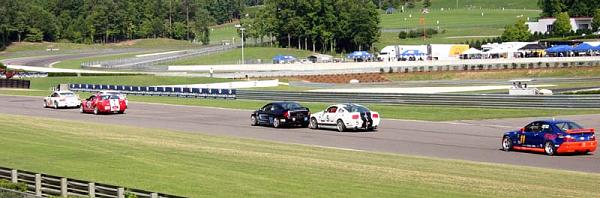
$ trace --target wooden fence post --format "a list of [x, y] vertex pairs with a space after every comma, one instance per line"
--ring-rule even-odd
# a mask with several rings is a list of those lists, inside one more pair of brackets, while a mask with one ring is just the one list
[[12, 170], [11, 171], [11, 179], [12, 183], [18, 183], [18, 171], [14, 169]]
[[121, 187], [117, 189], [117, 197], [120, 198], [124, 198], [124, 193], [125, 195], [124, 190], [124, 188]]
[[151, 193], [150, 196], [152, 198], [158, 198], [158, 193]]
[[61, 196], [63, 197], [67, 197], [68, 195], [68, 185], [67, 178], [61, 178], [60, 182], [61, 184]]
[[95, 198], [95, 183], [89, 183], [88, 186], [88, 193], [90, 198]]
[[41, 174], [35, 174], [35, 195], [38, 196], [42, 196], [42, 189], [41, 178]]

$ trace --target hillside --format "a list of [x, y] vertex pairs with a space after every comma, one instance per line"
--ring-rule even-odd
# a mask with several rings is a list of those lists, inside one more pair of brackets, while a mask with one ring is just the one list
[[[495, 9], [499, 9], [503, 8], [508, 9], [539, 9], [537, 5], [537, 0], [457, 0], [431, 0], [432, 4], [432, 8], [436, 9], [443, 8], [457, 8], [457, 1], [459, 8], [474, 8]], [[422, 6], [422, 0], [419, 2], [417, 2], [417, 6]]]

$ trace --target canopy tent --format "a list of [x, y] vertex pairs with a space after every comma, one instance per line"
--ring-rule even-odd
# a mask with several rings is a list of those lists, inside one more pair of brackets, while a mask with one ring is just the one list
[[475, 48], [472, 48], [468, 49], [469, 50], [463, 52], [463, 53], [460, 54], [464, 55], [469, 55], [480, 54], [484, 53], [482, 51]]
[[347, 58], [352, 59], [370, 59], [374, 56], [366, 51], [355, 51], [352, 53], [347, 55]]
[[286, 55], [276, 55], [278, 56], [274, 56], [272, 59], [274, 63], [290, 63], [296, 60], [296, 58], [292, 56]]
[[573, 51], [576, 52], [587, 52], [593, 50], [594, 50], [595, 46], [593, 46], [587, 43], [583, 43], [581, 44], [580, 44], [573, 48]]
[[321, 54], [314, 54], [312, 55], [307, 57], [308, 60], [314, 63], [328, 62], [332, 62], [333, 60], [333, 56], [329, 55]]
[[520, 48], [519, 49], [519, 50], [524, 51], [529, 51], [544, 50], [547, 48], [539, 44], [528, 44]]
[[568, 45], [557, 45], [547, 49], [546, 48], [546, 52], [551, 53], [563, 53], [573, 51], [573, 47], [572, 47]]

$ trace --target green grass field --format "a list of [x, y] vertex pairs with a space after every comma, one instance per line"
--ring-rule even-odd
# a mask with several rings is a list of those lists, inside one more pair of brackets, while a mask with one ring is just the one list
[[0, 123], [0, 166], [9, 167], [61, 176], [192, 197], [403, 197], [593, 197], [600, 194], [599, 174], [463, 161], [367, 152], [351, 151], [235, 138], [221, 137], [161, 130], [77, 122], [61, 120], [0, 114], [0, 119], [12, 121]]
[[233, 38], [235, 38], [235, 43], [241, 42], [241, 37], [237, 34], [237, 30], [234, 23], [230, 24], [228, 24], [215, 27], [211, 27], [210, 40], [211, 44], [219, 44], [224, 40], [228, 40], [229, 42], [233, 42]]
[[119, 60], [117, 59], [131, 58], [136, 57], [134, 56], [140, 53], [134, 53], [132, 54], [125, 54], [113, 55], [99, 56], [89, 57], [77, 59], [73, 59], [62, 61], [52, 66], [55, 68], [72, 69], [81, 69], [81, 64], [85, 62], [96, 61]]
[[[379, 49], [387, 45], [398, 44], [418, 44], [441, 43], [459, 43], [470, 40], [478, 40], [487, 38], [491, 36], [497, 36], [501, 35], [505, 26], [515, 23], [521, 15], [525, 18], [533, 19], [539, 16], [540, 11], [534, 10], [519, 10], [509, 9], [505, 10], [497, 9], [457, 9], [442, 11], [438, 9], [434, 9], [424, 16], [425, 25], [421, 25], [420, 20], [421, 12], [418, 10], [410, 10], [404, 13], [384, 14], [381, 15], [381, 24], [383, 31], [379, 41], [375, 46]], [[416, 38], [399, 40], [397, 31], [401, 30], [423, 28], [423, 26], [447, 31], [445, 33], [441, 33], [423, 41], [422, 38]]]
[[[244, 49], [244, 54], [246, 61], [252, 60], [256, 60], [260, 59], [264, 63], [272, 63], [272, 58], [277, 55], [291, 55], [299, 59], [308, 57], [313, 52], [308, 51], [293, 49], [281, 48], [259, 47], [250, 47]], [[222, 64], [239, 64], [241, 59], [241, 49], [236, 49], [228, 51], [217, 53], [209, 55], [179, 60], [174, 62], [168, 63], [170, 65], [199, 65]]]
[[[457, 1], [459, 8], [486, 8], [499, 9], [503, 8], [510, 9], [540, 9], [537, 5], [537, 0], [502, 0], [504, 1], [487, 0], [431, 0], [432, 3], [431, 6], [432, 9], [447, 8], [457, 8]], [[422, 5], [422, 1], [415, 3], [419, 9]]]

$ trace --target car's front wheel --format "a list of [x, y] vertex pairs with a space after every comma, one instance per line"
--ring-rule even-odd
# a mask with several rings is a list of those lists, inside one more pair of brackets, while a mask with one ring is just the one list
[[309, 125], [309, 128], [312, 129], [318, 129], [318, 123], [316, 118], [311, 118]]
[[511, 138], [507, 136], [505, 136], [502, 141], [502, 150], [507, 151], [508, 151], [512, 150], [512, 146], [513, 147]]
[[58, 109], [58, 104], [55, 100], [54, 105], [54, 109]]
[[337, 129], [339, 132], [343, 132], [346, 131], [346, 127], [343, 121], [342, 120], [338, 120], [337, 123]]
[[44, 102], [43, 106], [44, 108], [48, 108], [47, 102], [45, 99]]
[[253, 115], [250, 117], [251, 125], [252, 126], [257, 126], [258, 125], [258, 121], [255, 115]]
[[554, 144], [551, 141], [547, 141], [544, 145], [544, 150], [546, 154], [550, 156], [555, 155], [556, 152]]

